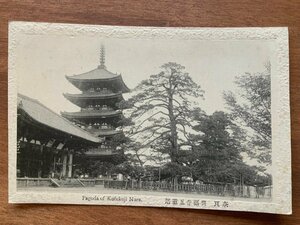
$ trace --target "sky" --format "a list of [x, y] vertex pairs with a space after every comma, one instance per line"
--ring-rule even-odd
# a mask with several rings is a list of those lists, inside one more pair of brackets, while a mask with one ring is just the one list
[[[185, 71], [189, 73], [193, 80], [202, 87], [205, 92], [204, 96], [205, 100], [199, 99], [199, 106], [209, 114], [217, 110], [224, 110], [225, 106], [222, 93], [229, 90], [235, 91], [234, 77], [248, 72], [253, 73], [264, 71], [264, 63], [270, 60], [272, 46], [272, 42], [259, 40], [211, 41], [188, 40], [130, 39], [102, 39], [98, 37], [90, 36], [39, 35], [22, 35], [16, 49], [16, 65], [18, 92], [38, 100], [49, 108], [58, 113], [62, 111], [76, 111], [80, 109], [64, 98], [63, 93], [79, 93], [81, 92], [66, 80], [65, 76], [83, 73], [94, 69], [99, 65], [100, 51], [101, 44], [104, 44], [106, 52], [105, 64], [108, 70], [114, 73], [121, 73], [124, 81], [131, 90], [141, 81], [161, 71], [160, 66], [168, 62], [175, 62], [185, 66]], [[125, 98], [129, 96], [125, 94]]]

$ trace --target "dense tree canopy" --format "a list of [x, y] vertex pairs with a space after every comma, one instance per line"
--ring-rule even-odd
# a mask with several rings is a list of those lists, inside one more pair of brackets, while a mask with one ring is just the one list
[[194, 98], [203, 97], [203, 90], [191, 78], [188, 73], [184, 72], [184, 67], [176, 63], [167, 63], [162, 66], [162, 72], [150, 76], [150, 78], [141, 82], [134, 90], [135, 94], [126, 102], [132, 107], [130, 117], [135, 124], [130, 131], [130, 137], [134, 137], [139, 143], [139, 147], [151, 148], [151, 151], [157, 152], [163, 155], [167, 155], [172, 162], [176, 162], [179, 150], [184, 146], [189, 144], [189, 138], [188, 127], [191, 127], [191, 119], [195, 111], [201, 111], [192, 100]]
[[242, 164], [242, 158], [240, 154], [241, 150], [241, 146], [239, 141], [241, 137], [237, 126], [235, 126], [224, 112], [216, 112], [211, 115], [199, 118], [199, 124], [193, 128], [198, 131], [199, 134], [194, 137], [200, 144], [193, 149], [193, 155], [194, 161], [190, 162], [190, 164], [194, 171], [194, 176], [204, 181], [215, 182], [234, 181], [232, 172], [236, 169], [233, 165]]
[[231, 112], [231, 115], [235, 122], [243, 127], [245, 132], [248, 136], [248, 143], [247, 141], [249, 155], [256, 158], [260, 161], [269, 164], [271, 163], [271, 76], [270, 78], [271, 73], [270, 64], [267, 64], [265, 72], [254, 74], [246, 73], [243, 75], [236, 78], [236, 84], [240, 91], [237, 95], [230, 91], [225, 93], [224, 96], [228, 107]]

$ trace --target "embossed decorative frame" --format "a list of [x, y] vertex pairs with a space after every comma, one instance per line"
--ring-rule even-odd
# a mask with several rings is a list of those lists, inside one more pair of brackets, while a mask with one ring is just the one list
[[[122, 202], [96, 201], [92, 202], [86, 201], [82, 201], [82, 193], [76, 193], [58, 192], [23, 192], [17, 191], [16, 184], [16, 154], [17, 144], [16, 140], [17, 122], [17, 77], [21, 74], [16, 74], [15, 68], [17, 67], [15, 60], [16, 49], [21, 41], [20, 35], [55, 35], [76, 36], [80, 35], [97, 37], [102, 38], [117, 38], [121, 39], [136, 38], [140, 39], [187, 40], [220, 40], [224, 41], [229, 40], [267, 40], [274, 41], [274, 49], [272, 49], [273, 54], [271, 58], [272, 66], [271, 86], [272, 94], [272, 144], [273, 196], [271, 201], [260, 202], [248, 200], [236, 200], [228, 198], [229, 208], [217, 208], [213, 206], [208, 206], [200, 209], [216, 209], [240, 211], [248, 211], [272, 213], [285, 214], [291, 214], [292, 210], [291, 203], [291, 147], [290, 124], [289, 83], [289, 70], [288, 29], [280, 27], [268, 28], [169, 28], [147, 27], [132, 27], [89, 25], [46, 23], [18, 22], [10, 22], [9, 27], [9, 48], [8, 91], [8, 120], [9, 138], [8, 142], [9, 168], [9, 203], [40, 203], [63, 204], [128, 205], [155, 207], [200, 208], [196, 206], [179, 206], [165, 205], [165, 197], [185, 199], [177, 195], [171, 194], [167, 196], [137, 195], [133, 192], [130, 196], [142, 198], [142, 202]], [[120, 190], [120, 194], [113, 196], [129, 197]], [[98, 195], [101, 196], [101, 193], [89, 193], [90, 196]], [[196, 199], [206, 200], [206, 196], [200, 196]]]

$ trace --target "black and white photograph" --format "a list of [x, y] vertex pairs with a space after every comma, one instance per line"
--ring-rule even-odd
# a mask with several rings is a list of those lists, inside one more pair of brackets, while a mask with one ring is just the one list
[[122, 205], [248, 211], [287, 214], [291, 213], [290, 131], [288, 65], [288, 34], [286, 28], [168, 28], [130, 27], [12, 22], [9, 31], [9, 183], [10, 187], [9, 200], [13, 203], [49, 203], [72, 204]]

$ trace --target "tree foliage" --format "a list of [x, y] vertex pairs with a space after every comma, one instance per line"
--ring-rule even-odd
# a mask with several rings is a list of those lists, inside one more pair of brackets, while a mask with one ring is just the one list
[[249, 147], [248, 150], [249, 155], [256, 158], [261, 162], [269, 164], [271, 163], [271, 79], [270, 77], [271, 73], [270, 64], [267, 64], [264, 72], [255, 74], [245, 73], [244, 75], [237, 77], [235, 82], [240, 91], [237, 95], [230, 91], [225, 93], [224, 94], [224, 98], [231, 113], [232, 118], [239, 124], [244, 127], [249, 139], [247, 143]]
[[199, 118], [199, 124], [193, 128], [200, 133], [194, 137], [199, 143], [199, 145], [193, 149], [193, 161], [189, 162], [190, 166], [194, 168], [194, 176], [201, 180], [208, 182], [226, 181], [231, 180], [231, 172], [233, 169], [233, 165], [243, 162], [240, 154], [241, 150], [241, 146], [239, 141], [240, 135], [238, 127], [234, 125], [224, 112], [216, 112], [211, 115]]
[[194, 128], [199, 134], [194, 136], [194, 141], [200, 143], [193, 148], [192, 152], [182, 159], [192, 171], [193, 178], [206, 182], [239, 183], [242, 179], [244, 183], [249, 184], [257, 183], [264, 178], [258, 174], [258, 168], [246, 164], [243, 160], [241, 153], [243, 150], [242, 142], [245, 138], [240, 129], [240, 127], [233, 123], [229, 115], [221, 111], [217, 111], [210, 115], [203, 116], [197, 120], [199, 124], [194, 127]]
[[188, 127], [191, 127], [191, 120], [196, 111], [202, 111], [198, 108], [194, 107], [196, 104], [190, 98], [196, 98], [203, 97], [203, 90], [191, 78], [188, 73], [184, 72], [184, 67], [176, 63], [169, 63], [163, 64], [161, 73], [149, 76], [150, 78], [141, 82], [134, 90], [135, 94], [126, 102], [131, 108], [130, 117], [135, 124], [130, 131], [130, 137], [134, 137], [139, 143], [139, 148], [143, 148], [150, 147], [152, 150], [168, 156], [172, 162], [176, 162], [179, 150], [185, 145], [189, 145], [189, 136]]

